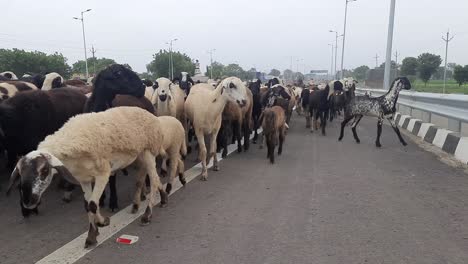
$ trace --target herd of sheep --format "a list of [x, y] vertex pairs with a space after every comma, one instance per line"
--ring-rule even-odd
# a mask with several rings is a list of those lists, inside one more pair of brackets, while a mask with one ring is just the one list
[[[136, 73], [122, 65], [114, 64], [103, 70], [94, 78], [88, 82], [77, 80], [65, 80], [56, 73], [18, 77], [12, 72], [0, 73], [0, 146], [2, 153], [6, 153], [7, 167], [12, 170], [7, 192], [18, 186], [22, 213], [25, 217], [37, 212], [42, 196], [54, 178], [59, 178], [65, 185], [64, 200], [70, 201], [73, 187], [79, 184], [84, 192], [85, 204], [89, 222], [89, 229], [85, 247], [97, 244], [98, 228], [109, 225], [110, 219], [101, 215], [99, 208], [101, 196], [109, 182], [111, 192], [110, 209], [116, 209], [115, 173], [131, 166], [136, 169], [136, 190], [134, 194], [132, 213], [136, 213], [139, 209], [142, 198], [148, 193], [149, 202], [141, 219], [142, 224], [150, 223], [157, 189], [161, 197], [161, 206], [165, 206], [176, 175], [185, 186], [184, 158], [191, 149], [189, 144], [196, 135], [198, 156], [202, 164], [201, 180], [207, 180], [208, 174], [207, 166], [213, 158], [213, 170], [220, 170], [216, 153], [220, 148], [226, 150], [227, 142], [233, 139], [238, 141], [238, 151], [248, 150], [250, 133], [262, 126], [268, 149], [268, 157], [274, 163], [274, 147], [279, 143], [278, 155], [281, 151], [287, 126], [285, 117], [291, 115], [296, 95], [291, 87], [282, 86], [277, 79], [266, 87], [251, 88], [253, 83], [246, 84], [236, 77], [228, 77], [213, 83], [194, 83], [186, 72], [176, 79], [159, 78], [155, 81], [141, 80]], [[280, 100], [273, 91], [278, 88], [284, 89], [288, 94], [285, 106], [266, 107], [263, 102]], [[169, 174], [169, 179], [164, 189], [158, 175], [158, 170], [163, 174]], [[264, 114], [254, 116], [253, 108], [265, 110]], [[157, 166], [156, 158], [162, 159], [161, 166]], [[209, 139], [209, 143], [205, 145], [205, 137]], [[240, 143], [244, 136], [244, 144]]]
[[[208, 165], [213, 158], [213, 170], [219, 170], [217, 152], [222, 151], [222, 156], [226, 157], [228, 141], [237, 141], [238, 153], [249, 149], [250, 135], [254, 131], [253, 144], [258, 140], [257, 129], [262, 128], [260, 147], [266, 141], [268, 159], [274, 164], [276, 145], [278, 155], [282, 154], [283, 144], [293, 110], [306, 113], [306, 118], [314, 117], [315, 122], [320, 116], [322, 131], [325, 135], [325, 121], [344, 109], [340, 140], [343, 136], [343, 126], [355, 117], [352, 128], [356, 139], [355, 127], [363, 115], [379, 114], [379, 138], [381, 130], [381, 118], [388, 117], [394, 110], [399, 89], [410, 86], [406, 78], [396, 80], [387, 98], [354, 97], [355, 81], [351, 79], [331, 82], [322, 86], [286, 85], [278, 78], [271, 79], [265, 86], [258, 80], [246, 83], [235, 77], [228, 77], [212, 83], [194, 83], [189, 74], [183, 72], [176, 79], [159, 78], [154, 81], [140, 79], [136, 73], [122, 65], [114, 64], [101, 71], [95, 78], [86, 82], [78, 80], [65, 80], [57, 73], [18, 77], [12, 72], [0, 72], [0, 148], [2, 153], [6, 153], [7, 167], [12, 171], [7, 192], [17, 185], [19, 190], [22, 215], [26, 217], [32, 212], [36, 213], [42, 196], [54, 178], [60, 178], [65, 187], [64, 200], [69, 202], [74, 185], [80, 185], [84, 193], [85, 205], [89, 222], [89, 229], [85, 247], [97, 245], [98, 227], [109, 226], [110, 219], [101, 215], [99, 209], [105, 188], [110, 184], [110, 209], [118, 208], [114, 177], [117, 171], [125, 171], [130, 166], [136, 168], [136, 189], [133, 200], [132, 214], [139, 210], [142, 198], [148, 193], [149, 201], [140, 223], [150, 224], [157, 189], [161, 198], [161, 206], [166, 206], [176, 175], [185, 186], [184, 158], [191, 149], [190, 142], [196, 137], [199, 159], [202, 165], [201, 180], [208, 180]], [[158, 174], [158, 169], [162, 175], [169, 174], [169, 179], [164, 189]], [[161, 166], [157, 166], [156, 158], [162, 159]], [[205, 138], [210, 139], [206, 145]]]

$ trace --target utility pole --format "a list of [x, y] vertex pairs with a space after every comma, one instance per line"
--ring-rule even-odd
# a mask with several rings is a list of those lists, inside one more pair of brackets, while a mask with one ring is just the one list
[[396, 0], [391, 0], [390, 3], [390, 11], [389, 18], [388, 31], [387, 42], [386, 57], [384, 75], [384, 80], [383, 85], [384, 89], [388, 90], [390, 85], [391, 60], [392, 53], [393, 33], [394, 24], [395, 10], [395, 4]]
[[376, 64], [375, 68], [379, 67], [378, 66], [378, 59], [379, 57], [377, 53], [375, 57], [374, 56]]
[[454, 36], [450, 37], [449, 29], [446, 34], [446, 38], [442, 37], [446, 44], [445, 62], [444, 73], [444, 79], [443, 92], [445, 95], [446, 87], [446, 77], [447, 67], [448, 49], [448, 45], [450, 41], [454, 38]]
[[94, 48], [94, 46], [92, 46], [91, 53], [92, 53], [93, 61], [94, 72], [94, 76], [96, 76], [96, 60], [95, 53], [97, 52]]
[[398, 77], [398, 56], [401, 54], [397, 51], [395, 51], [395, 55], [394, 53], [395, 59], [396, 68], [395, 71], [396, 69], [396, 74], [395, 78]]
[[174, 39], [172, 39], [168, 42], [165, 44], [169, 44], [170, 48], [169, 47], [170, 54], [169, 67], [169, 71], [170, 79], [173, 80], [174, 78], [173, 65], [173, 42], [177, 41], [178, 39], [176, 38]]

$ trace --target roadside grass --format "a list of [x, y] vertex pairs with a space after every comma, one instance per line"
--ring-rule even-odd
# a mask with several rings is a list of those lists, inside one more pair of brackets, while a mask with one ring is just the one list
[[[423, 92], [438, 93], [442, 93], [443, 91], [443, 80], [431, 80], [427, 83], [426, 87], [422, 81], [418, 79], [412, 82], [413, 89], [416, 91]], [[464, 85], [460, 86], [453, 80], [447, 80], [446, 87], [446, 93], [459, 94], [468, 94], [468, 85]]]

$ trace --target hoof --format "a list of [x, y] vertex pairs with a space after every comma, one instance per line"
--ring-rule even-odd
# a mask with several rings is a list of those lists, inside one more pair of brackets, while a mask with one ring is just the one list
[[70, 203], [71, 202], [71, 198], [69, 197], [65, 197], [65, 195], [62, 199], [62, 201], [66, 203]]
[[405, 146], [409, 145], [405, 142], [402, 142], [403, 147], [404, 146]]
[[381, 148], [382, 146], [380, 143], [376, 143], [376, 147]]
[[110, 218], [106, 216], [105, 218], [104, 216], [104, 222], [102, 223], [97, 223], [95, 224], [99, 227], [104, 227], [109, 225], [110, 223]]
[[238, 147], [237, 151], [238, 153], [242, 153], [242, 147]]
[[166, 193], [169, 195], [170, 194], [172, 189], [172, 185], [169, 183], [167, 183], [166, 186]]
[[257, 143], [257, 140], [252, 140], [252, 143], [255, 144]]
[[218, 165], [214, 165], [213, 167], [213, 171], [219, 171], [219, 166]]
[[110, 201], [109, 204], [109, 208], [112, 212], [116, 212], [114, 211], [119, 208], [118, 205], [117, 201]]
[[200, 180], [203, 181], [207, 181], [207, 177], [209, 176], [205, 175], [202, 174]]
[[359, 144], [360, 144], [360, 140], [356, 140], [356, 143]]
[[97, 243], [97, 242], [96, 238], [92, 239], [88, 237], [85, 242], [85, 244], [84, 248], [88, 248], [96, 245]]
[[133, 204], [131, 212], [132, 214], [136, 214], [138, 212], [139, 206], [137, 204]]

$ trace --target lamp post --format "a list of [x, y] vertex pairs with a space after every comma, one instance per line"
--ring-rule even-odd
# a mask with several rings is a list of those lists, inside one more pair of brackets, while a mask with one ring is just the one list
[[174, 78], [174, 74], [173, 69], [174, 71], [173, 62], [173, 42], [177, 41], [179, 39], [175, 38], [173, 39], [172, 39], [168, 42], [165, 44], [169, 44], [170, 48], [170, 52], [169, 69], [170, 79], [173, 80]]
[[209, 51], [208, 52], [210, 55], [210, 79], [214, 80], [213, 79], [213, 52], [217, 51], [215, 50], [217, 49], [212, 49]]
[[89, 77], [88, 65], [87, 58], [87, 51], [86, 44], [85, 31], [84, 22], [84, 18], [83, 14], [87, 12], [91, 11], [91, 9], [88, 9], [84, 11], [81, 11], [81, 18], [75, 17], [73, 17], [73, 19], [80, 20], [82, 24], [82, 29], [83, 39], [84, 47], [85, 61], [86, 75], [86, 79], [90, 78]]
[[[328, 46], [331, 46], [331, 62], [330, 75], [330, 79], [334, 78], [332, 77], [333, 75], [333, 63], [334, 49], [334, 45], [332, 44], [328, 44]], [[335, 75], [336, 73], [336, 68], [335, 70]], [[336, 53], [336, 48], [335, 51]]]
[[334, 33], [335, 33], [335, 63], [334, 61], [335, 65], [334, 69], [335, 77], [333, 78], [337, 78], [336, 73], [337, 62], [337, 58], [336, 53], [337, 55], [338, 42], [338, 38], [344, 36], [343, 34], [341, 35], [340, 36], [338, 32], [333, 30], [329, 30], [329, 32]]
[[343, 70], [344, 64], [344, 57], [345, 45], [346, 31], [347, 17], [347, 13], [348, 3], [350, 2], [354, 2], [358, 0], [345, 0], [345, 13], [344, 22], [343, 37], [342, 50], [341, 63], [341, 67], [340, 78], [342, 79], [344, 76]]
[[385, 90], [388, 90], [390, 85], [391, 62], [392, 50], [393, 34], [394, 22], [395, 8], [395, 4], [396, 0], [391, 0], [390, 7], [389, 21], [388, 30], [387, 43], [386, 58], [384, 76], [384, 81], [383, 86]]

